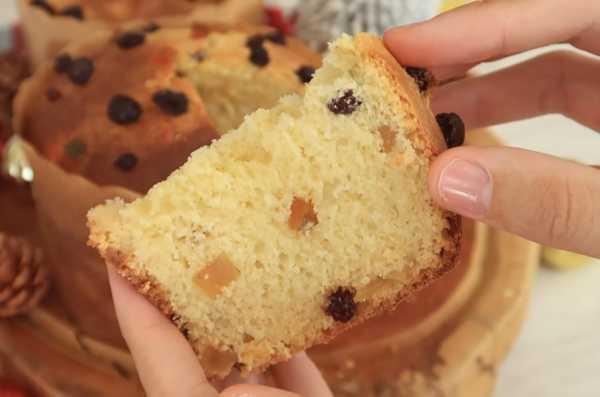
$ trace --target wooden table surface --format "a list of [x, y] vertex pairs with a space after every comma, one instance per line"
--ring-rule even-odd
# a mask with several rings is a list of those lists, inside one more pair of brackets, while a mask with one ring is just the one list
[[[494, 397], [596, 397], [600, 395], [600, 292], [600, 260], [592, 266], [568, 273], [559, 273], [542, 269], [537, 276], [528, 319], [522, 334], [500, 373], [499, 383]], [[578, 160], [588, 163], [600, 163], [600, 136], [560, 116], [547, 116], [533, 120], [496, 127], [498, 134], [508, 145], [520, 147]], [[16, 20], [16, 11], [12, 0], [0, 0], [0, 27]], [[480, 70], [488, 71], [523, 59], [534, 54], [530, 53], [485, 66]]]

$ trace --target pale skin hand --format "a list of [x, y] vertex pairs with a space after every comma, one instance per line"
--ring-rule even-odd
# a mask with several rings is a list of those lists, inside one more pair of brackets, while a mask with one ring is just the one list
[[[600, 170], [518, 149], [462, 147], [448, 151], [435, 161], [430, 174], [430, 189], [435, 201], [449, 209], [543, 243], [600, 257], [600, 211], [595, 207], [600, 197]], [[568, 42], [585, 51], [600, 55], [600, 4], [589, 0], [498, 0], [479, 2], [444, 15], [428, 22], [392, 30], [385, 35], [386, 44], [403, 65], [431, 67], [438, 76], [449, 77], [459, 75], [478, 63], [552, 43]], [[469, 127], [474, 128], [549, 113], [562, 113], [596, 130], [600, 130], [600, 61], [577, 55], [557, 52], [485, 77], [460, 80], [437, 89], [434, 98], [434, 108], [438, 111], [454, 111], [462, 115]], [[331, 393], [317, 369], [304, 354], [274, 369], [278, 389], [257, 385], [234, 385], [219, 394], [207, 381], [195, 355], [186, 340], [168, 320], [109, 268], [111, 286], [121, 328], [135, 360], [144, 388], [149, 396], [216, 397], [332, 397]]]
[[[462, 147], [445, 152], [433, 165], [429, 182], [431, 194], [438, 203], [446, 208], [547, 245], [600, 257], [600, 170], [536, 153], [518, 149]], [[588, 53], [600, 55], [600, 2], [585, 0], [491, 0], [477, 2], [440, 16], [430, 21], [391, 30], [385, 36], [386, 45], [403, 65], [428, 67], [444, 79], [460, 75], [479, 63], [553, 43], [568, 43]], [[600, 127], [600, 60], [570, 52], [558, 51], [484, 77], [462, 79], [442, 86], [434, 91], [433, 106], [436, 112], [456, 112], [462, 116], [470, 129], [550, 113], [560, 113], [598, 131]]]
[[[195, 354], [187, 341], [174, 325], [152, 305], [141, 296], [109, 266], [109, 278], [117, 314], [123, 335], [132, 353], [141, 380], [148, 397], [176, 396], [190, 397], [333, 397], [318, 370], [305, 354], [299, 355], [288, 362], [278, 365], [273, 371], [277, 389], [256, 384], [236, 384], [236, 379], [229, 379], [224, 385], [231, 385], [219, 394], [215, 388], [207, 380]], [[255, 376], [248, 381], [258, 383], [261, 379]]]

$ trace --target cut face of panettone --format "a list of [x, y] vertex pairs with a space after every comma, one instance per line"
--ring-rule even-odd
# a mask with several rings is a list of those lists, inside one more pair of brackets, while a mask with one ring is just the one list
[[[321, 63], [319, 56], [305, 48], [299, 41], [279, 35], [267, 28], [254, 28], [216, 31], [198, 25], [187, 28], [124, 28], [113, 34], [106, 33], [67, 48], [43, 67], [22, 87], [16, 101], [15, 129], [43, 155], [69, 172], [79, 174], [98, 184], [122, 186], [143, 193], [185, 162], [191, 152], [211, 142], [230, 129], [238, 127], [245, 115], [261, 107], [272, 107], [282, 95], [303, 92], [305, 84], [297, 72], [300, 68], [313, 69]], [[257, 64], [253, 58], [253, 46], [247, 43], [259, 41], [268, 62]]]
[[446, 148], [443, 136], [417, 84], [386, 50], [380, 39], [362, 33], [354, 38], [345, 36], [334, 43], [322, 66], [308, 85], [304, 96], [286, 96], [271, 110], [260, 110], [247, 117], [240, 127], [209, 146], [196, 151], [185, 165], [139, 200], [127, 205], [116, 199], [89, 212], [90, 244], [98, 249], [104, 258], [179, 325], [194, 347], [209, 377], [225, 377], [234, 366], [244, 373], [265, 368], [315, 344], [327, 341], [337, 334], [394, 305], [451, 268], [456, 260], [460, 235], [459, 218], [435, 206], [427, 191], [427, 176], [431, 161]]

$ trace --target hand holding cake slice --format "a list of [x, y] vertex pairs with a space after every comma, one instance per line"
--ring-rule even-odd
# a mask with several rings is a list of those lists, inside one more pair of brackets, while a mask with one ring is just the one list
[[[179, 326], [195, 349], [209, 377], [225, 377], [234, 366], [245, 372], [261, 370], [315, 344], [327, 341], [340, 332], [396, 304], [452, 267], [457, 257], [460, 235], [459, 218], [435, 206], [427, 191], [427, 177], [431, 161], [448, 147], [421, 89], [428, 84], [412, 79], [375, 37], [360, 33], [354, 38], [345, 36], [333, 43], [324, 64], [307, 87], [305, 95], [284, 97], [272, 110], [260, 110], [247, 117], [242, 126], [209, 146], [196, 151], [184, 166], [153, 188], [145, 197], [127, 205], [117, 199], [89, 212], [90, 244]], [[452, 143], [461, 140], [461, 124], [446, 122]]]

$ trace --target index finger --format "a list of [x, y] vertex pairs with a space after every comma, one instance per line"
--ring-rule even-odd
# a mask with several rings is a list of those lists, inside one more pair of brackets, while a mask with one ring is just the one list
[[385, 43], [402, 65], [433, 67], [446, 67], [456, 65], [474, 64], [554, 43], [569, 42], [582, 49], [593, 52], [600, 52], [597, 23], [600, 19], [600, 7], [590, 7], [589, 0], [494, 0], [476, 2], [443, 14], [429, 21], [392, 29], [385, 34]]
[[174, 325], [157, 309], [149, 302], [135, 291], [123, 278], [118, 275], [112, 266], [108, 266], [109, 278], [117, 315], [123, 335], [131, 351], [142, 383], [148, 396], [180, 396], [217, 397], [217, 393], [207, 381], [197, 358], [189, 344]]

